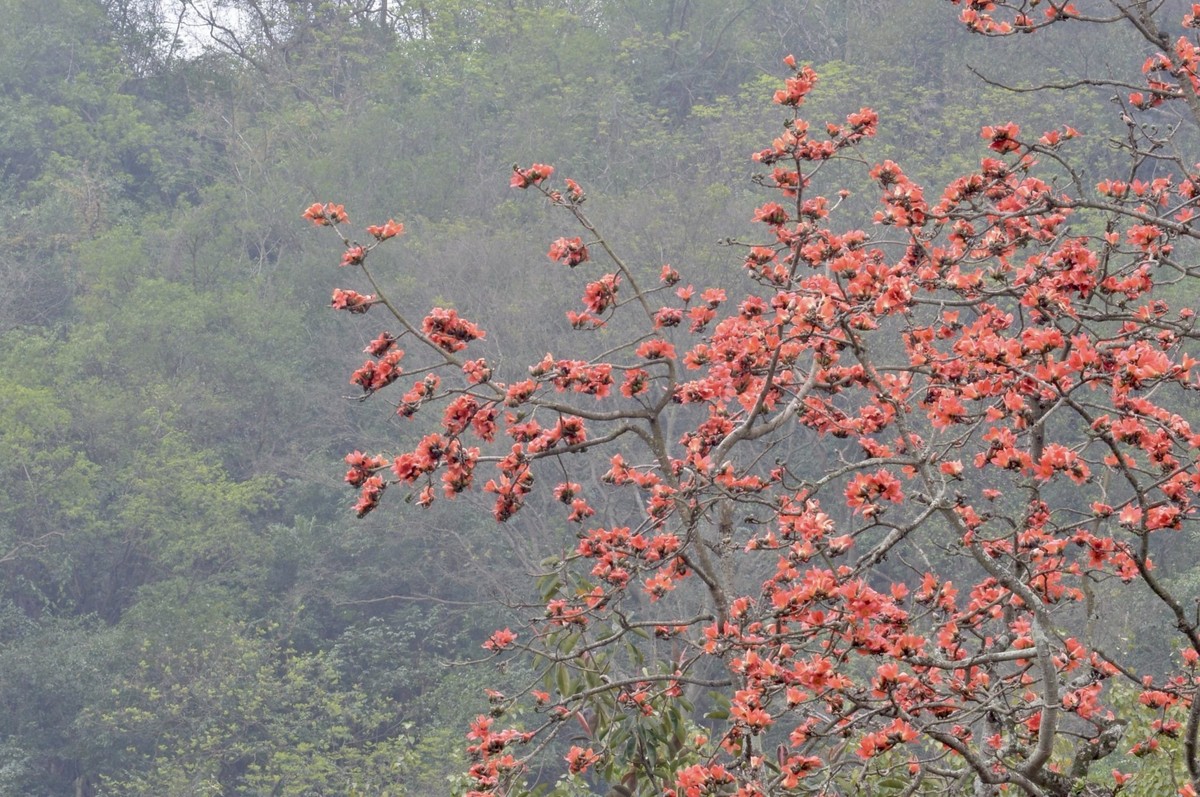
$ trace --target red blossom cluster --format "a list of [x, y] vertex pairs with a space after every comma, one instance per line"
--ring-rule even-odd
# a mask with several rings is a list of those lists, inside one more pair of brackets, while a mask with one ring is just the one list
[[618, 274], [606, 274], [602, 278], [587, 285], [583, 298], [584, 304], [591, 313], [602, 314], [616, 305], [617, 296], [620, 279]]
[[318, 226], [329, 226], [339, 224], [348, 223], [349, 219], [343, 205], [328, 203], [314, 203], [307, 208], [302, 215], [306, 219]]
[[505, 779], [523, 770], [523, 766], [508, 749], [515, 744], [527, 744], [534, 734], [508, 729], [493, 732], [494, 717], [478, 716], [471, 725], [467, 738], [473, 743], [466, 749], [473, 762], [469, 774], [479, 789], [466, 792], [465, 797], [484, 797], [500, 787]]
[[[522, 169], [516, 166], [513, 167], [513, 174], [510, 181], [510, 186], [515, 188], [524, 189], [541, 184], [553, 174], [554, 167], [544, 164], [535, 163], [528, 168]], [[575, 184], [573, 189], [582, 197], [582, 191], [578, 189], [579, 185]]]
[[360, 294], [353, 290], [335, 289], [332, 294], [331, 307], [336, 310], [345, 310], [354, 314], [365, 313], [376, 302], [376, 296]]
[[368, 360], [351, 375], [350, 382], [361, 387], [365, 393], [372, 393], [383, 388], [395, 381], [402, 373], [399, 363], [404, 355], [404, 351], [398, 348], [393, 347], [380, 356], [378, 360]]
[[552, 243], [548, 253], [549, 258], [573, 268], [589, 259], [588, 250], [580, 237], [568, 238], [562, 237]]
[[568, 771], [572, 774], [581, 774], [585, 772], [594, 764], [601, 759], [601, 755], [595, 751], [590, 747], [585, 749], [578, 746], [573, 746], [564, 758], [568, 764]]
[[489, 651], [499, 652], [508, 648], [517, 640], [517, 634], [506, 628], [494, 632], [482, 646]]
[[403, 235], [405, 231], [404, 225], [390, 218], [385, 224], [368, 226], [365, 231], [379, 241], [387, 240], [399, 235]]
[[345, 461], [350, 467], [345, 476], [345, 482], [354, 487], [361, 487], [374, 473], [387, 467], [387, 461], [385, 457], [368, 455], [356, 451], [345, 456]]
[[434, 344], [447, 352], [457, 352], [465, 349], [470, 342], [485, 337], [485, 332], [471, 322], [460, 317], [454, 309], [434, 308], [425, 318], [422, 323], [422, 330]]

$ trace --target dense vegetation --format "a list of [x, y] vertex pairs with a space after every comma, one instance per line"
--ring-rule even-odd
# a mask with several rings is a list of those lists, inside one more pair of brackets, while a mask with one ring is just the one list
[[[1084, 130], [1077, 154], [1097, 174], [1116, 159], [1109, 89], [1074, 95], [1068, 109], [1054, 93], [1014, 93], [976, 78], [967, 67], [1011, 85], [1139, 67], [1143, 55], [1119, 27], [1054, 31], [1015, 45], [974, 40], [939, 3], [893, 0], [881, 26], [876, 2], [541, 0], [392, 0], [227, 0], [225, 15], [204, 19], [205, 3], [134, 0], [0, 0], [0, 191], [7, 214], [0, 254], [0, 796], [446, 794], [462, 767], [463, 729], [486, 703], [471, 665], [488, 634], [530, 612], [527, 578], [547, 551], [575, 544], [557, 517], [531, 512], [498, 532], [486, 506], [353, 519], [340, 459], [363, 438], [412, 433], [361, 411], [332, 378], [370, 338], [360, 326], [317, 305], [329, 290], [328, 251], [298, 216], [307, 203], [352, 194], [360, 217], [403, 218], [410, 231], [392, 282], [418, 305], [453, 299], [465, 314], [491, 307], [493, 337], [520, 348], [491, 354], [535, 363], [567, 325], [555, 315], [536, 333], [526, 323], [547, 296], [574, 294], [542, 269], [550, 224], [536, 204], [513, 197], [508, 185], [512, 162], [553, 160], [605, 198], [594, 213], [637, 260], [686, 262], [694, 274], [730, 267], [722, 239], [744, 233], [757, 202], [748, 155], [777, 124], [766, 103], [786, 52], [813, 63], [822, 77], [807, 112], [871, 105], [883, 122], [862, 156], [873, 162], [894, 156], [917, 182], [944, 183], [977, 162], [981, 120]], [[1154, 644], [1134, 599], [1110, 629], [1133, 650]]]

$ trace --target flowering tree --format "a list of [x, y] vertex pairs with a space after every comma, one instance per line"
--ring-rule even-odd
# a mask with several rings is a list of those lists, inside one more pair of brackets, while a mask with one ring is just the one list
[[[755, 155], [771, 198], [753, 212], [759, 239], [743, 242], [742, 274], [719, 286], [697, 286], [671, 265], [647, 271], [626, 261], [584, 212], [584, 188], [543, 163], [513, 170], [512, 187], [539, 193], [574, 222], [579, 234], [552, 242], [549, 259], [593, 276], [569, 319], [582, 336], [604, 330], [601, 354], [556, 353], [510, 374], [477, 353], [485, 330], [447, 307], [412, 313], [390, 297], [369, 264], [379, 244], [404, 232], [396, 221], [368, 228], [369, 245], [350, 240], [343, 206], [315, 203], [304, 216], [339, 233], [343, 263], [370, 283], [370, 294], [338, 288], [334, 308], [388, 317], [350, 381], [366, 396], [390, 397], [399, 415], [429, 424], [412, 449], [347, 456], [360, 517], [397, 491], [425, 506], [478, 487], [493, 497], [496, 522], [513, 519], [543, 482], [575, 534], [569, 555], [550, 561], [537, 583], [545, 606], [525, 628], [497, 630], [484, 645], [497, 656], [527, 655], [537, 674], [521, 694], [493, 695], [493, 710], [470, 728], [470, 795], [512, 795], [550, 788], [531, 762], [566, 754], [556, 794], [578, 793], [587, 777], [620, 795], [1020, 794], [1047, 797], [1138, 790], [1137, 756], [1167, 756], [1168, 790], [1195, 797], [1200, 786], [1199, 621], [1192, 596], [1174, 587], [1161, 556], [1194, 530], [1200, 436], [1187, 417], [1195, 388], [1195, 247], [1200, 168], [1166, 155], [1162, 130], [1139, 119], [1157, 108], [1200, 122], [1198, 4], [1165, 32], [1149, 2], [1114, 3], [1103, 20], [1064, 2], [953, 0], [971, 31], [999, 36], [1088, 21], [1129, 24], [1153, 52], [1137, 81], [1082, 81], [1120, 87], [1130, 173], [1087, 185], [1071, 163], [1072, 127], [1029, 133], [1008, 122], [983, 126], [980, 167], [929, 195], [893, 161], [866, 167], [880, 206], [864, 230], [839, 220], [847, 191], [820, 183], [829, 161], [849, 160], [879, 121], [867, 107], [836, 123], [812, 127], [799, 113], [818, 75], [788, 57], [789, 78], [773, 99], [788, 113], [779, 136]], [[1171, 629], [1154, 672], [1139, 672], [1103, 627], [1107, 610], [1133, 592], [1147, 596]], [[825, 436], [837, 440], [837, 462], [817, 468], [805, 448]], [[581, 458], [607, 463], [601, 484], [572, 478]], [[1151, 180], [1136, 178], [1148, 157], [1173, 167]]]

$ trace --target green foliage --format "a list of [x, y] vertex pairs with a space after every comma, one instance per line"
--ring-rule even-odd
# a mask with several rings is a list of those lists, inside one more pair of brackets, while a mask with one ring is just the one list
[[377, 794], [399, 794], [390, 785], [403, 781], [409, 741], [397, 731], [395, 706], [385, 698], [341, 682], [336, 660], [324, 653], [303, 654], [274, 648], [270, 628], [257, 632], [221, 616], [197, 616], [191, 611], [173, 618], [153, 617], [140, 641], [132, 627], [125, 640], [138, 653], [136, 662], [117, 677], [106, 700], [89, 707], [76, 721], [79, 732], [102, 748], [108, 765], [120, 760], [120, 767], [102, 779], [101, 793], [113, 795], [270, 793], [290, 795], [349, 793], [355, 788]]
[[32, 621], [10, 603], [5, 602], [0, 649], [0, 703], [6, 708], [0, 723], [0, 794], [6, 796], [49, 797], [74, 793], [77, 779], [85, 776], [90, 741], [81, 738], [72, 725], [81, 710], [103, 697], [111, 681], [113, 669], [121, 654], [116, 639], [99, 624], [75, 619]]

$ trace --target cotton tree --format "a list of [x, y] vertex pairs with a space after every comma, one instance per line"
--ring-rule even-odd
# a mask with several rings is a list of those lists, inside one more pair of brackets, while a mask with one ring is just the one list
[[[1095, 3], [1095, 15], [1060, 2], [953, 2], [969, 30], [994, 37], [1035, 32], [1050, 25], [1121, 24], [1135, 28], [1149, 54], [1142, 74], [1081, 82], [1120, 91], [1113, 109], [1125, 121], [1126, 172], [1086, 183], [1071, 161], [1076, 129], [1024, 130], [1003, 119], [982, 126], [979, 166], [936, 191], [917, 185], [897, 162], [862, 163], [858, 185], [830, 184], [832, 162], [861, 163], [860, 146], [882, 122], [866, 107], [834, 123], [805, 119], [801, 109], [819, 75], [788, 57], [789, 76], [773, 98], [785, 113], [781, 131], [754, 156], [764, 192], [754, 240], [731, 241], [741, 265], [718, 284], [696, 283], [683, 268], [629, 262], [587, 215], [584, 188], [542, 163], [513, 168], [511, 186], [543, 197], [570, 225], [547, 254], [566, 279], [587, 273], [581, 305], [564, 309], [576, 333], [540, 361], [517, 369], [482, 356], [486, 323], [445, 307], [411, 308], [389, 295], [381, 244], [404, 233], [395, 220], [366, 229], [368, 244], [356, 242], [342, 205], [313, 204], [305, 218], [337, 231], [351, 287], [334, 290], [332, 307], [384, 321], [350, 383], [422, 429], [413, 447], [382, 439], [346, 457], [360, 517], [397, 498], [426, 506], [477, 489], [490, 498], [496, 522], [509, 522], [542, 492], [556, 499], [573, 542], [535, 580], [543, 603], [520, 627], [497, 630], [484, 646], [498, 658], [523, 657], [536, 673], [520, 694], [492, 694], [492, 710], [469, 728], [470, 795], [578, 794], [586, 782], [616, 795], [1021, 794], [1042, 797], [1134, 791], [1196, 795], [1200, 785], [1197, 598], [1171, 577], [1194, 534], [1200, 431], [1189, 420], [1200, 375], [1194, 371], [1198, 167], [1172, 153], [1177, 124], [1200, 121], [1198, 5], [1169, 19], [1148, 2]], [[1153, 608], [1155, 667], [1133, 661], [1105, 628], [1105, 617], [1134, 596]], [[879, 199], [872, 218], [850, 218], [847, 187]], [[598, 460], [606, 471], [599, 483], [578, 476]], [[828, 438], [834, 460], [807, 453]], [[1160, 162], [1153, 179], [1138, 179], [1149, 159]]]

